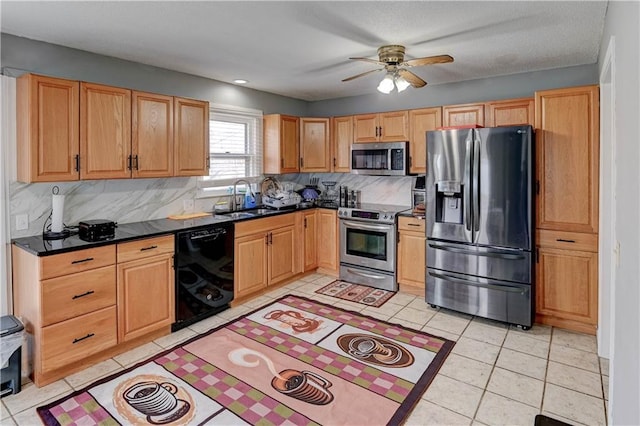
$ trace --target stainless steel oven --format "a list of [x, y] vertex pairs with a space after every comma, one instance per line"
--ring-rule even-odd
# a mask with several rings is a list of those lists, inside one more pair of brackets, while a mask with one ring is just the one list
[[393, 291], [397, 290], [396, 273], [396, 229], [395, 220], [397, 212], [409, 208], [393, 206], [369, 204], [364, 204], [357, 207], [348, 208], [344, 207], [339, 208], [338, 215], [340, 219], [340, 279], [353, 283], [360, 284]]

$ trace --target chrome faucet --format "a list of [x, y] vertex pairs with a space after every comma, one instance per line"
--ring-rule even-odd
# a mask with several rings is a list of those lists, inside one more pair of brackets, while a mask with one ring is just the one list
[[238, 180], [234, 182], [233, 189], [233, 194], [232, 198], [231, 209], [232, 211], [236, 211], [237, 207], [237, 185], [242, 182], [246, 184], [247, 190], [252, 197], [254, 197], [254, 195], [251, 189], [251, 185], [250, 184], [247, 180], [243, 179], [238, 179]]

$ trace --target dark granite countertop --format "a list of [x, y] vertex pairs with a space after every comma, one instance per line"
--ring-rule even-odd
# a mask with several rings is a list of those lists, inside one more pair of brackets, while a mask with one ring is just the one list
[[307, 208], [270, 210], [266, 213], [243, 217], [232, 217], [218, 214], [197, 218], [180, 220], [168, 219], [159, 219], [122, 224], [118, 224], [113, 238], [101, 241], [84, 241], [76, 234], [63, 239], [55, 240], [44, 240], [41, 235], [12, 239], [13, 244], [37, 256], [46, 256], [96, 247], [119, 243], [137, 239], [176, 233], [185, 230], [193, 230], [211, 225], [230, 224], [241, 221], [263, 218], [269, 216], [285, 214], [313, 208], [323, 208], [337, 210], [337, 207], [317, 206], [312, 206]]

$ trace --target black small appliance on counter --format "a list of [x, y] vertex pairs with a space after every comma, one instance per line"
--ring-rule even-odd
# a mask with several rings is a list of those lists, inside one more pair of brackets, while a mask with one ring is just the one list
[[87, 241], [100, 241], [109, 239], [115, 236], [116, 223], [112, 221], [101, 219], [94, 220], [88, 220], [79, 222], [78, 229], [80, 239]]

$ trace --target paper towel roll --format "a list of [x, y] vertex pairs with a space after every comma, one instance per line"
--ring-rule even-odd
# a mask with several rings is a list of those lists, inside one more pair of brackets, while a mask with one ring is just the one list
[[64, 227], [63, 222], [64, 204], [65, 196], [58, 194], [52, 194], [52, 216], [51, 231], [57, 233], [62, 232]]

